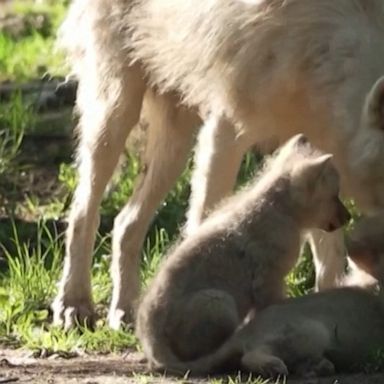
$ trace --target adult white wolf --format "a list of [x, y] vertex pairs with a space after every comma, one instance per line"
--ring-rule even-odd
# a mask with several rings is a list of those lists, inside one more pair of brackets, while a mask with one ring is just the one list
[[[140, 249], [149, 223], [156, 209], [183, 168], [193, 143], [193, 135], [201, 122], [199, 115], [209, 117], [199, 139], [191, 203], [186, 231], [193, 231], [206, 211], [232, 189], [242, 156], [249, 147], [256, 145], [262, 148], [273, 146], [302, 131], [317, 147], [334, 154], [334, 160], [341, 174], [343, 194], [353, 197], [361, 209], [376, 211], [384, 207], [384, 90], [384, 0], [74, 0], [62, 30], [62, 40], [68, 51], [72, 67], [79, 80], [78, 107], [80, 112], [79, 181], [69, 218], [64, 272], [54, 306], [55, 321], [71, 327], [75, 318], [80, 320], [93, 315], [90, 275], [92, 249], [98, 221], [98, 206], [131, 129], [139, 119], [144, 101], [149, 122], [148, 141], [142, 175], [130, 200], [114, 221], [112, 273], [114, 286], [109, 318], [112, 327], [119, 327], [122, 321], [128, 321], [139, 291], [138, 265]], [[340, 236], [313, 232], [312, 237], [318, 289], [334, 285], [344, 269], [344, 246]]]

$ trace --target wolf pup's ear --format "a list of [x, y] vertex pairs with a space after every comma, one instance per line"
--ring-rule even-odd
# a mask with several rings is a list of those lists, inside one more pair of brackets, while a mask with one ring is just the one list
[[322, 172], [324, 169], [329, 163], [333, 157], [333, 155], [331, 154], [324, 154], [314, 159], [308, 160], [306, 163], [307, 172], [310, 172], [313, 179], [317, 178]]
[[376, 129], [384, 132], [384, 76], [377, 80], [371, 89], [366, 98], [363, 114], [363, 121], [368, 128]]
[[321, 175], [326, 167], [327, 167], [333, 156], [330, 154], [325, 154], [318, 157], [310, 159], [306, 159], [295, 166], [293, 170], [293, 183], [300, 189], [312, 193], [316, 185], [316, 181]]
[[301, 146], [302, 145], [307, 145], [309, 144], [309, 140], [308, 139], [304, 134], [300, 133], [292, 137], [291, 142], [292, 140], [293, 144]]

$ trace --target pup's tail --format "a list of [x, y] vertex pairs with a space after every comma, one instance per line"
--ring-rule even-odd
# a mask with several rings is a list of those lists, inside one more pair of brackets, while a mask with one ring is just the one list
[[240, 362], [243, 355], [243, 349], [240, 343], [232, 336], [227, 340], [215, 351], [210, 354], [201, 357], [195, 360], [187, 361], [174, 360], [165, 366], [159, 368], [163, 371], [177, 375], [183, 375], [187, 374], [191, 376], [197, 376], [218, 373], [222, 373], [231, 371], [240, 367]]
[[203, 375], [231, 369], [235, 363], [238, 368], [243, 350], [241, 341], [237, 337], [237, 330], [217, 349], [211, 353], [193, 360], [184, 361], [180, 359], [173, 349], [167, 333], [163, 330], [167, 329], [166, 323], [167, 323], [165, 314], [160, 308], [152, 306], [149, 310], [146, 300], [147, 298], [151, 304], [152, 300], [147, 294], [137, 311], [136, 326], [136, 333], [141, 343], [144, 353], [148, 359], [149, 365], [152, 370], [171, 373], [181, 376], [186, 374], [195, 375]]
[[236, 337], [236, 333], [227, 339], [218, 349], [211, 353], [193, 360], [185, 361], [181, 360], [173, 351], [168, 339], [161, 330], [161, 325], [152, 330], [155, 333], [143, 332], [141, 328], [136, 328], [136, 333], [140, 339], [143, 350], [148, 360], [150, 369], [159, 372], [170, 373], [179, 376], [189, 375], [192, 376], [198, 376], [216, 373], [221, 373], [228, 372], [240, 367], [240, 363], [243, 353], [243, 349], [241, 343]]

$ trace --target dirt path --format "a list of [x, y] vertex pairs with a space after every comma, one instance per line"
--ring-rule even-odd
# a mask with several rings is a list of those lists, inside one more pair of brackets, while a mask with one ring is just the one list
[[[146, 384], [177, 383], [190, 384], [209, 383], [209, 380], [201, 379], [179, 379], [157, 375], [152, 375], [147, 371], [142, 355], [135, 352], [130, 352], [123, 355], [105, 355], [85, 356], [68, 359], [58, 358], [38, 359], [29, 357], [27, 352], [7, 350], [1, 350], [0, 355], [0, 384], [13, 383], [62, 384], [120, 384], [141, 383]], [[325, 378], [316, 382], [312, 381], [290, 379], [280, 383], [293, 384], [384, 384], [384, 374], [367, 375], [363, 374]]]

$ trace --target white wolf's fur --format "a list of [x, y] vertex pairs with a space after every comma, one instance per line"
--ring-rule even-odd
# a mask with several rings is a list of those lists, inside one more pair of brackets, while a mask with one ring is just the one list
[[[80, 179], [72, 207], [67, 234], [67, 255], [58, 295], [54, 304], [55, 321], [71, 326], [76, 315], [81, 319], [92, 312], [90, 281], [91, 252], [98, 220], [97, 207], [130, 131], [139, 118], [144, 99], [149, 127], [149, 143], [144, 162], [143, 173], [130, 201], [116, 219], [113, 244], [113, 271], [114, 287], [109, 323], [117, 328], [122, 320], [128, 320], [138, 291], [138, 256], [146, 230], [156, 208], [182, 170], [193, 142], [193, 135], [200, 123], [197, 113], [210, 114], [210, 124], [199, 143], [187, 232], [197, 227], [205, 212], [232, 189], [242, 155], [251, 145], [271, 146], [301, 131], [318, 147], [334, 154], [335, 162], [341, 174], [344, 194], [355, 198], [360, 208], [371, 211], [384, 208], [384, 139], [382, 106], [384, 63], [384, 0], [272, 0], [257, 1], [219, 0], [74, 0], [63, 28], [62, 41], [68, 50], [73, 69], [80, 81], [78, 103], [80, 113]], [[318, 288], [334, 285], [344, 269], [343, 246], [339, 236], [328, 237], [317, 233], [312, 240], [315, 252]]]

